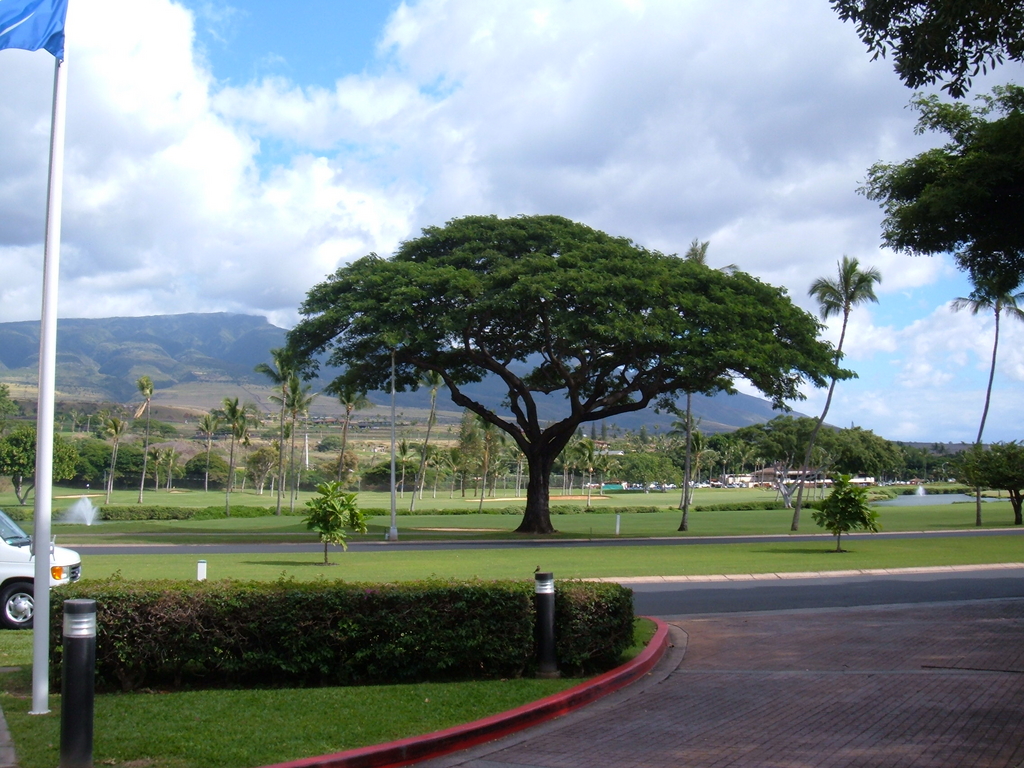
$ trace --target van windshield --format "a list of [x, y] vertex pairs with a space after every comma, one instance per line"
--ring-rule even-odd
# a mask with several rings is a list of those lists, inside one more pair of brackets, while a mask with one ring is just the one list
[[9, 517], [0, 510], [0, 536], [7, 544], [15, 546], [27, 546], [30, 542], [30, 537]]

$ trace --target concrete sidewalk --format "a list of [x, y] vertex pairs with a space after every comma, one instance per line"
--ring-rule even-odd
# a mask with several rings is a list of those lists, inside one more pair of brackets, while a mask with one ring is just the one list
[[704, 616], [673, 622], [687, 637], [685, 657], [663, 661], [674, 669], [656, 668], [652, 676], [663, 679], [654, 685], [637, 684], [575, 714], [503, 740], [421, 764], [422, 768], [630, 768], [813, 766], [962, 766], [1016, 768], [1024, 763], [1024, 599], [956, 603]]

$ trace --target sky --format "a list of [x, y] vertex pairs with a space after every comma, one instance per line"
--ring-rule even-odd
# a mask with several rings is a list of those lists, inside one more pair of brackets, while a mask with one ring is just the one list
[[[827, 421], [906, 441], [974, 441], [980, 420], [993, 342], [993, 317], [952, 312], [948, 303], [971, 289], [948, 257], [911, 257], [881, 247], [879, 206], [857, 192], [873, 162], [898, 162], [942, 142], [938, 135], [915, 135], [911, 97], [886, 60], [872, 61], [850, 25], [839, 21], [825, 0], [425, 0], [307, 0], [288, 4], [266, 0], [70, 0], [67, 25], [68, 109], [59, 313], [62, 318], [228, 311], [259, 315], [290, 328], [306, 291], [341, 265], [372, 251], [385, 255], [426, 227], [469, 214], [558, 214], [667, 253], [683, 253], [694, 238], [708, 241], [711, 266], [732, 265], [788, 290], [796, 304], [815, 312], [808, 288], [817, 277], [834, 275], [843, 254], [881, 270], [878, 303], [855, 308], [845, 344], [846, 363], [860, 378], [839, 384]], [[0, 322], [40, 317], [46, 176], [53, 60], [46, 52], [0, 51]], [[1005, 321], [985, 441], [1024, 439], [1024, 324]], [[973, 95], [1024, 77], [1016, 63], [975, 81]], [[797, 411], [819, 413], [825, 392], [811, 389]], [[835, 344], [840, 326], [831, 321], [823, 334]]]

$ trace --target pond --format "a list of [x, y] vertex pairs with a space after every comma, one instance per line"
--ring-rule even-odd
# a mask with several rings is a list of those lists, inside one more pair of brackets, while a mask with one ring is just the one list
[[[901, 507], [935, 505], [941, 505], [957, 503], [974, 502], [975, 496], [959, 493], [954, 494], [945, 494], [903, 495], [890, 500], [876, 502], [872, 503], [877, 506], [897, 506]], [[982, 501], [991, 501], [983, 496]]]

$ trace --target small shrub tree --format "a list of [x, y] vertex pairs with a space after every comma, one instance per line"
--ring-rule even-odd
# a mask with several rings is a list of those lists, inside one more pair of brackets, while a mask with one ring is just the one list
[[867, 490], [852, 484], [849, 475], [840, 475], [834, 482], [832, 493], [823, 502], [821, 508], [812, 512], [812, 518], [816, 524], [836, 536], [836, 552], [843, 552], [840, 546], [841, 534], [856, 529], [863, 529], [876, 533], [880, 528], [877, 519], [879, 514], [872, 510], [867, 503]]
[[345, 528], [363, 533], [367, 530], [364, 516], [355, 504], [356, 494], [344, 492], [342, 483], [334, 481], [323, 483], [317, 486], [318, 496], [306, 502], [310, 512], [304, 520], [308, 529], [317, 531], [320, 540], [324, 545], [324, 565], [329, 565], [328, 552], [328, 544], [340, 544], [343, 549], [347, 549]]

